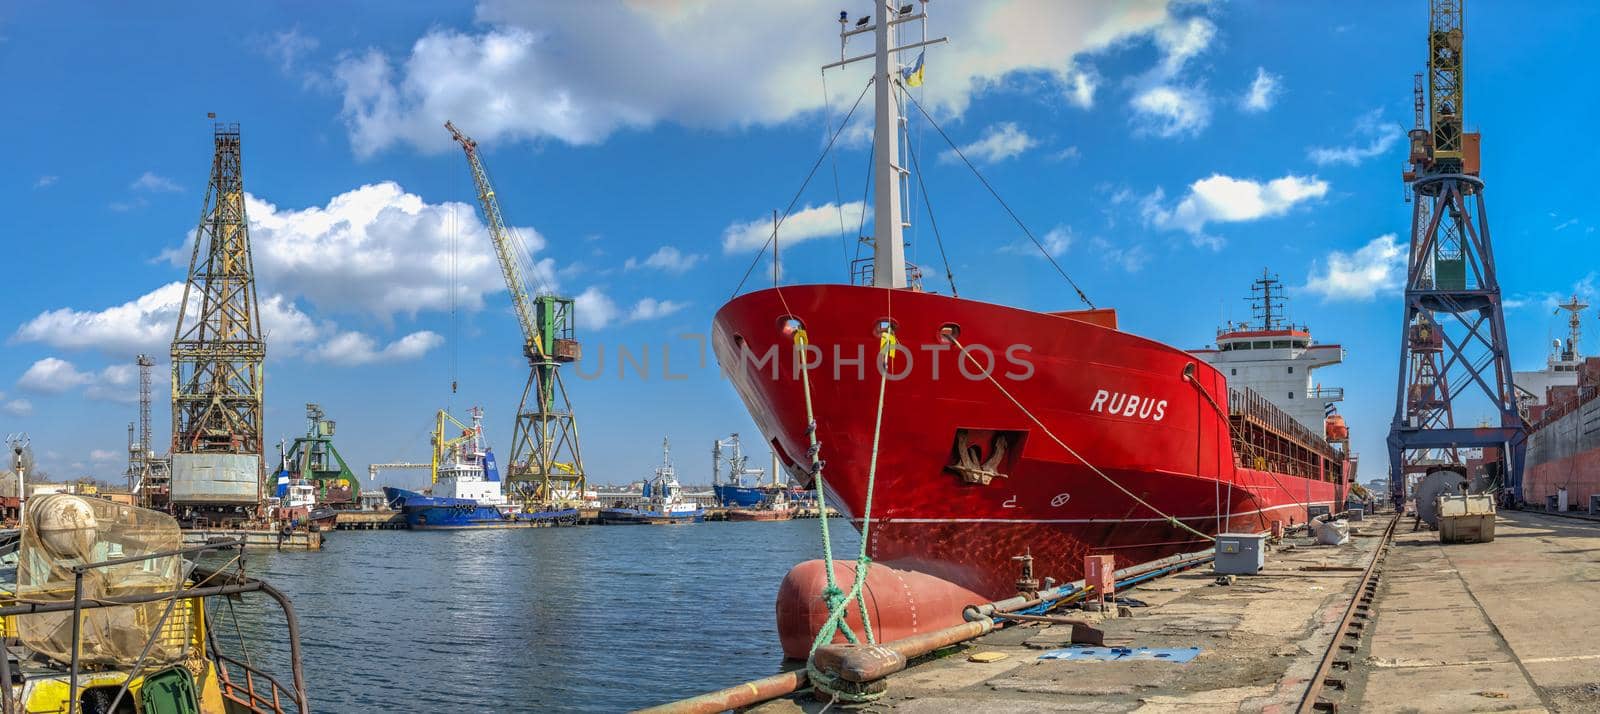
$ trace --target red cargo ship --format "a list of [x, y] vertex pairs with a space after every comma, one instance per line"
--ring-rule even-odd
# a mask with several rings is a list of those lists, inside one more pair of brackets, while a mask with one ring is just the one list
[[[1032, 553], [1035, 577], [1078, 580], [1086, 554], [1114, 554], [1119, 567], [1206, 548], [1214, 532], [1267, 530], [1273, 521], [1305, 522], [1308, 504], [1331, 505], [1343, 499], [1345, 461], [1341, 453], [1251, 391], [1231, 391], [1223, 374], [1189, 352], [1118, 330], [1115, 311], [1038, 312], [923, 292], [909, 280], [903, 253], [897, 103], [891, 95], [908, 75], [889, 63], [895, 25], [922, 15], [885, 19], [896, 10], [879, 7], [875, 25], [862, 30], [878, 35], [875, 230], [872, 285], [798, 285], [763, 290], [734, 298], [715, 315], [712, 342], [721, 364], [759, 427], [798, 484], [813, 481], [812, 423], [829, 501], [860, 530], [871, 497], [869, 592], [880, 641], [960, 622], [960, 606], [1015, 595], [1019, 571], [1013, 557]], [[796, 567], [779, 592], [779, 624], [786, 655], [805, 658], [815, 628], [825, 616], [821, 568], [814, 562]], [[876, 484], [867, 491], [876, 446]]]

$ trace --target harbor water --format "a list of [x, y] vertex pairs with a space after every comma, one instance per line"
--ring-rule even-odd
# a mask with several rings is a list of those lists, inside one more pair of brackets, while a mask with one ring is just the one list
[[[354, 531], [329, 534], [322, 552], [248, 552], [247, 571], [270, 582], [291, 596], [301, 625], [305, 669], [314, 710], [334, 714], [425, 709], [457, 712], [622, 711], [660, 703], [774, 673], [783, 666], [772, 611], [778, 583], [793, 564], [821, 555], [817, 520], [762, 523], [711, 522], [689, 526], [629, 526], [461, 531]], [[251, 609], [212, 609], [216, 636], [232, 642], [240, 631], [253, 643], [270, 641], [281, 620], [255, 620]], [[830, 521], [836, 555], [853, 558], [860, 536], [843, 521]], [[254, 657], [285, 662], [286, 650], [255, 645]]]

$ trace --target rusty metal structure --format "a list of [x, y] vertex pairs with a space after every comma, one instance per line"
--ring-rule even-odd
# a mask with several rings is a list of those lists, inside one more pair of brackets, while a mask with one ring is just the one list
[[239, 124], [216, 123], [213, 128], [214, 150], [209, 182], [195, 238], [187, 280], [171, 347], [172, 391], [172, 485], [170, 506], [235, 521], [261, 502], [263, 449], [263, 362], [266, 352], [261, 330], [244, 195]]
[[[1414, 197], [1401, 335], [1396, 405], [1389, 435], [1391, 498], [1398, 504], [1406, 499], [1406, 475], [1424, 459], [1449, 459], [1463, 448], [1494, 447], [1505, 456], [1489, 475], [1500, 477], [1500, 492], [1513, 500], [1519, 492], [1527, 432], [1514, 389], [1501, 297], [1487, 221], [1477, 133], [1464, 131], [1464, 0], [1430, 0], [1427, 69], [1428, 126], [1411, 131], [1409, 167], [1402, 176]], [[1497, 423], [1468, 429], [1454, 426], [1454, 414], [1468, 389], [1485, 397]]]
[[524, 265], [528, 249], [515, 230], [507, 226], [477, 143], [448, 122], [444, 125], [464, 151], [479, 200], [524, 339], [522, 352], [531, 367], [515, 420], [511, 463], [506, 475], [509, 496], [528, 506], [556, 506], [581, 502], [586, 483], [579, 442], [577, 421], [560, 373], [561, 365], [577, 361], [582, 354], [575, 336], [575, 300], [547, 293], [534, 296], [524, 278], [538, 276], [532, 266]]

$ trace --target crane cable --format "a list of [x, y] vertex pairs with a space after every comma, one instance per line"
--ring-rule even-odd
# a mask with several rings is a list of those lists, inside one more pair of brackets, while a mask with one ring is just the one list
[[1030, 240], [1055, 269], [1070, 285], [1082, 301], [1092, 309], [1096, 307], [1078, 285], [1065, 271], [1039, 240], [1005, 201], [998, 192], [967, 157], [913, 95], [906, 94], [922, 115], [936, 130], [954, 152], [974, 174]]

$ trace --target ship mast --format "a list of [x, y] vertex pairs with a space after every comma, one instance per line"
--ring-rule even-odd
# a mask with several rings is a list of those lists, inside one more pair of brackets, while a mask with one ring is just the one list
[[[899, 0], [874, 0], [875, 11], [871, 25], [863, 17], [852, 30], [848, 28], [847, 13], [840, 12], [841, 61], [823, 67], [824, 71], [870, 58], [874, 60], [875, 118], [873, 157], [874, 207], [873, 287], [905, 288], [908, 284], [904, 247], [903, 229], [906, 225], [902, 195], [909, 172], [901, 166], [899, 140], [903, 122], [897, 92], [902, 86], [900, 64], [892, 54], [947, 41], [944, 37], [896, 47], [896, 24], [926, 19], [926, 0], [919, 0], [924, 9], [914, 12], [911, 3], [896, 6]], [[875, 49], [873, 53], [846, 59], [842, 56], [849, 37], [869, 32], [875, 35]]]

